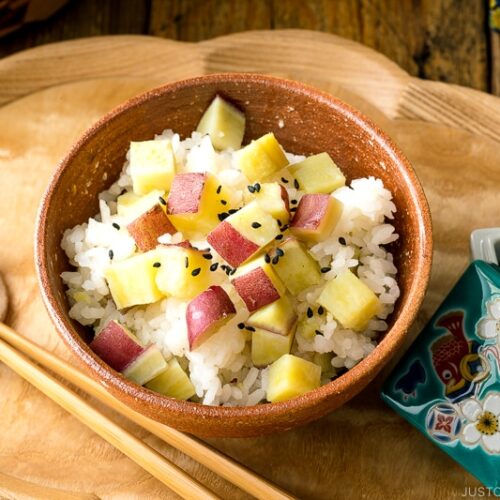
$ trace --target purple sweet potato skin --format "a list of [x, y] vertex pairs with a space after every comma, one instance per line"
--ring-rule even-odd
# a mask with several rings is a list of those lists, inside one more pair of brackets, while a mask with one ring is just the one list
[[328, 205], [331, 196], [327, 194], [306, 194], [301, 199], [297, 208], [297, 210], [290, 224], [291, 228], [295, 227], [300, 228], [310, 229], [314, 230], [320, 225]]
[[208, 175], [204, 173], [185, 173], [176, 175], [173, 180], [169, 196], [167, 202], [167, 213], [173, 215], [179, 214], [196, 213], [199, 211], [199, 206], [205, 183]]
[[229, 297], [222, 287], [214, 285], [194, 298], [189, 304], [186, 311], [186, 317], [190, 349], [194, 349], [210, 337], [221, 325], [225, 321], [236, 312], [234, 305]]
[[226, 221], [222, 221], [208, 236], [206, 241], [214, 248], [221, 257], [233, 267], [236, 267], [246, 260], [258, 250], [259, 246], [249, 240], [242, 235], [230, 224]]
[[121, 371], [135, 360], [145, 349], [125, 328], [116, 321], [112, 320], [97, 335], [89, 345], [92, 350], [104, 361], [110, 366], [117, 371]]
[[170, 221], [159, 204], [158, 204], [127, 225], [127, 229], [132, 237], [133, 237], [138, 248], [142, 252], [146, 252], [155, 248], [158, 246], [158, 238], [165, 234], [174, 234], [177, 230]]
[[250, 312], [252, 312], [262, 307], [279, 299], [280, 296], [274, 285], [262, 268], [258, 267], [245, 274], [234, 279], [232, 283]]

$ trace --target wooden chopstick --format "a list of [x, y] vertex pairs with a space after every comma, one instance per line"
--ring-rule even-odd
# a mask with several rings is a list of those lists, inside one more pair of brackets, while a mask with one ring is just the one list
[[29, 359], [2, 340], [0, 340], [0, 360], [16, 372], [107, 441], [142, 467], [155, 477], [184, 498], [209, 499], [217, 499], [218, 497], [156, 451], [125, 430], [95, 409], [88, 403], [33, 363]]
[[19, 350], [34, 360], [43, 365], [121, 414], [166, 442], [249, 494], [261, 500], [289, 500], [293, 497], [253, 472], [206, 444], [201, 442], [196, 439], [147, 417], [133, 410], [112, 396], [97, 382], [56, 356], [23, 337], [7, 326], [0, 322], [0, 337]]

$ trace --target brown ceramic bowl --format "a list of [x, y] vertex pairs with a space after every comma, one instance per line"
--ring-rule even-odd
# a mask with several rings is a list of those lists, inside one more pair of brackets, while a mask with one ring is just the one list
[[[330, 95], [300, 83], [252, 74], [220, 74], [200, 77], [169, 84], [132, 99], [108, 114], [88, 130], [77, 142], [58, 167], [42, 200], [36, 231], [36, 261], [41, 289], [46, 306], [58, 331], [79, 362], [116, 397], [140, 413], [184, 431], [203, 436], [252, 436], [285, 430], [318, 418], [343, 404], [365, 387], [400, 348], [422, 302], [429, 278], [432, 252], [431, 222], [427, 203], [420, 184], [408, 161], [387, 136], [361, 114]], [[187, 137], [194, 130], [204, 110], [217, 92], [227, 97], [245, 111], [247, 119], [245, 143], [272, 130], [287, 151], [307, 155], [328, 151], [349, 179], [370, 175], [379, 177], [392, 192], [397, 209], [394, 225], [401, 238], [392, 248], [399, 271], [398, 279], [402, 294], [390, 319], [390, 328], [375, 350], [354, 368], [330, 383], [291, 401], [247, 407], [214, 407], [171, 399], [138, 386], [110, 368], [88, 348], [91, 332], [68, 317], [68, 306], [60, 273], [71, 268], [60, 246], [63, 231], [87, 220], [98, 212], [97, 194], [108, 187], [120, 173], [130, 141], [147, 140], [168, 127]], [[286, 122], [283, 128], [276, 126], [280, 117]]]

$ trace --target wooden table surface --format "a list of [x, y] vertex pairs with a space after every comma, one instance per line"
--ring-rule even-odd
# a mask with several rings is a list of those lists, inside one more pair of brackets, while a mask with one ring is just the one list
[[[362, 43], [384, 54], [413, 76], [462, 85], [500, 95], [500, 35], [488, 29], [488, 4], [492, 5], [499, 0], [261, 0], [122, 0], [70, 0], [66, 6], [45, 22], [32, 24], [0, 40], [0, 57], [41, 44], [88, 36], [119, 34], [141, 34], [194, 42], [244, 30], [297, 28], [315, 30], [336, 34]], [[22, 3], [7, 0], [7, 4]]]
[[[34, 269], [32, 237], [37, 207], [54, 167], [75, 139], [102, 114], [125, 99], [161, 83], [199, 74], [243, 69], [297, 79], [326, 90], [359, 108], [394, 138], [413, 164], [428, 196], [433, 217], [435, 246], [433, 273], [427, 297], [409, 339], [415, 336], [468, 263], [468, 236], [473, 227], [498, 225], [500, 173], [498, 154], [500, 139], [500, 99], [462, 87], [416, 79], [380, 54], [348, 40], [331, 35], [304, 31], [264, 31], [237, 34], [192, 45], [148, 37], [109, 37], [85, 39], [37, 48], [0, 61], [0, 123], [4, 124], [0, 140], [0, 235], [0, 271], [6, 278], [12, 304], [6, 322], [32, 340], [70, 361], [71, 356], [51, 325], [40, 298]], [[209, 442], [300, 498], [385, 499], [461, 497], [467, 487], [478, 487], [477, 481], [379, 400], [380, 377], [348, 404], [319, 421], [287, 433], [253, 439], [214, 439]], [[0, 498], [174, 498], [166, 488], [1, 364], [2, 396], [0, 400]], [[223, 497], [230, 499], [247, 498], [241, 492], [141, 429], [108, 412], [112, 417]]]

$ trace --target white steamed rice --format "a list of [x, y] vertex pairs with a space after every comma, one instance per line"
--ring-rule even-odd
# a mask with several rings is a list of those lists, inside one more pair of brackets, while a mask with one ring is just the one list
[[[176, 298], [166, 298], [154, 304], [118, 311], [111, 297], [103, 272], [110, 264], [110, 249], [115, 262], [133, 256], [136, 244], [126, 230], [117, 231], [112, 224], [117, 222], [123, 229], [128, 221], [116, 215], [116, 200], [119, 195], [133, 188], [126, 161], [121, 176], [109, 189], [100, 194], [100, 213], [87, 222], [65, 231], [61, 245], [76, 270], [62, 274], [71, 305], [70, 316], [82, 324], [92, 326], [97, 333], [110, 319], [116, 319], [134, 331], [143, 343], [157, 343], [167, 359], [176, 356], [189, 374], [196, 391], [194, 400], [210, 405], [253, 405], [265, 400], [268, 370], [253, 367], [250, 356], [249, 333], [236, 326], [247, 319], [249, 313], [222, 271], [213, 275], [215, 279], [228, 293], [238, 312], [221, 330], [191, 353], [188, 348], [185, 315], [187, 302]], [[382, 305], [381, 311], [362, 333], [342, 328], [328, 312], [322, 315], [321, 334], [308, 341], [297, 333], [291, 353], [311, 361], [316, 353], [332, 353], [331, 368], [324, 373], [322, 384], [351, 368], [375, 348], [378, 335], [387, 329], [386, 319], [392, 312], [399, 293], [393, 257], [383, 246], [399, 238], [390, 222], [396, 210], [391, 194], [379, 179], [371, 177], [353, 180], [349, 187], [340, 188], [332, 195], [344, 204], [341, 219], [328, 239], [309, 248], [322, 267], [331, 267], [330, 271], [322, 275], [323, 280], [330, 280], [348, 268], [357, 268], [357, 276], [376, 293]], [[230, 187], [232, 205], [239, 205], [248, 182], [240, 171], [234, 168], [231, 151], [215, 152], [208, 136], [194, 132], [191, 137], [181, 141], [179, 135], [167, 130], [155, 139], [171, 139], [180, 172], [209, 171], [217, 175], [220, 182]], [[303, 291], [295, 300], [299, 317], [311, 306], [317, 306], [316, 300], [322, 288], [322, 284]], [[178, 242], [184, 239], [180, 233], [159, 238], [161, 243]], [[290, 182], [286, 185], [290, 199], [299, 199], [303, 193], [293, 188]], [[305, 158], [286, 153], [290, 162], [294, 163]], [[199, 248], [209, 248], [207, 241], [191, 242]], [[214, 250], [214, 262], [222, 262]]]

